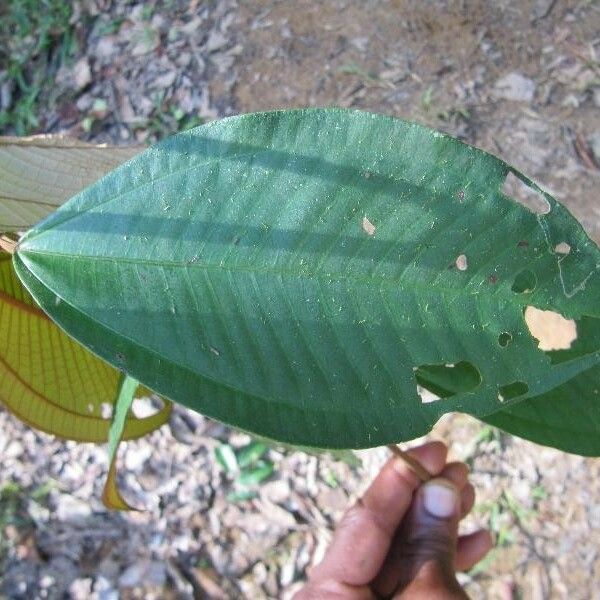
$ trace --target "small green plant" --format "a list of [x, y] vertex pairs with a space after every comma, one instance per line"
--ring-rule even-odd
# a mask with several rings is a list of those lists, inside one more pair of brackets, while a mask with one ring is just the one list
[[117, 32], [125, 20], [125, 17], [118, 17], [114, 19], [102, 18], [100, 20], [95, 28], [95, 33], [100, 37], [111, 35]]
[[526, 507], [506, 490], [503, 490], [495, 500], [475, 505], [475, 512], [487, 516], [488, 526], [495, 538], [495, 548], [490, 555], [482, 563], [477, 565], [470, 574], [474, 575], [485, 571], [493, 561], [499, 548], [508, 547], [516, 542], [516, 527], [526, 527], [530, 520], [537, 515], [537, 510]]
[[421, 101], [422, 106], [425, 111], [429, 111], [431, 109], [435, 94], [435, 86], [432, 85], [427, 87], [422, 96]]
[[239, 449], [235, 450], [228, 444], [222, 444], [215, 451], [215, 456], [225, 473], [232, 477], [234, 489], [228, 494], [228, 500], [235, 502], [250, 499], [256, 497], [258, 486], [274, 472], [274, 464], [266, 456], [268, 452], [268, 446], [261, 442], [254, 441]]
[[352, 62], [342, 66], [337, 69], [338, 74], [351, 75], [356, 77], [361, 81], [363, 85], [371, 87], [386, 87], [388, 84], [379, 78], [379, 76], [370, 72], [360, 65], [354, 62]]
[[55, 486], [53, 479], [36, 488], [30, 489], [24, 488], [16, 482], [10, 481], [0, 486], [0, 568], [11, 546], [11, 536], [7, 534], [10, 528], [22, 532], [33, 526], [33, 520], [30, 515], [31, 509], [30, 503], [44, 504], [48, 495]]
[[13, 524], [17, 524], [21, 519], [19, 507], [23, 490], [19, 485], [13, 482], [9, 482], [0, 487], [0, 529], [4, 530], [7, 525]]
[[[111, 456], [124, 430], [138, 380], [155, 392], [231, 425], [266, 438], [298, 446], [337, 449], [368, 447], [411, 439], [426, 433], [445, 412], [462, 411], [526, 439], [584, 455], [600, 455], [598, 392], [600, 377], [600, 250], [563, 206], [524, 176], [499, 159], [438, 132], [397, 119], [337, 108], [256, 113], [214, 122], [166, 139], [82, 191], [16, 241], [10, 266], [42, 310], [68, 334], [123, 374], [112, 402]], [[234, 453], [240, 487], [259, 483], [273, 468], [266, 461], [246, 473]], [[504, 192], [504, 185], [511, 176], [538, 200], [534, 206]], [[0, 398], [15, 405], [14, 392], [0, 390]], [[178, 123], [184, 115], [175, 108], [172, 116]]]
[[470, 121], [472, 117], [471, 111], [465, 106], [460, 105], [458, 106], [454, 106], [447, 110], [442, 110], [437, 113], [437, 117], [442, 121], [450, 121], [453, 119], [461, 119], [466, 122]]
[[5, 0], [0, 8], [0, 68], [5, 71], [5, 80], [0, 83], [7, 83], [12, 92], [13, 100], [10, 106], [0, 112], [0, 130], [12, 129], [18, 135], [24, 135], [34, 130], [39, 126], [37, 117], [40, 93], [48, 84], [60, 65], [64, 64], [73, 53], [76, 45], [73, 26], [70, 22], [72, 9], [71, 3], [64, 0]]
[[163, 99], [163, 95], [160, 93], [154, 97], [154, 108], [148, 120], [136, 124], [134, 128], [147, 132], [149, 141], [155, 142], [164, 138], [174, 133], [184, 131], [202, 124], [204, 120], [201, 116], [187, 114], [180, 106], [166, 103]]

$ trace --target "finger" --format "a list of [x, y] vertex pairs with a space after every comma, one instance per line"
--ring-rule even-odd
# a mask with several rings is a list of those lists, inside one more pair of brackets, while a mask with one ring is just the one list
[[[387, 554], [394, 535], [411, 504], [414, 492], [420, 484], [419, 479], [401, 459], [394, 457], [386, 463], [362, 498], [345, 514], [337, 528], [334, 537], [322, 563], [312, 570], [310, 581], [329, 580], [354, 585], [364, 585], [371, 581], [380, 570]], [[447, 447], [439, 442], [431, 442], [413, 449], [409, 452], [431, 473], [439, 473], [443, 468], [447, 454]]]
[[330, 580], [323, 580], [316, 582], [310, 582], [301, 589], [294, 595], [292, 600], [375, 600], [373, 593], [367, 586], [352, 586]]
[[440, 474], [440, 476], [452, 482], [459, 491], [461, 491], [468, 481], [469, 469], [465, 463], [461, 462], [451, 462], [446, 464], [446, 465]]
[[[431, 579], [430, 584], [437, 585], [441, 581], [455, 586], [454, 559], [461, 506], [461, 499], [458, 491], [452, 482], [441, 478], [434, 478], [422, 486], [418, 491], [404, 523], [394, 541], [393, 547], [372, 587], [377, 594], [388, 597], [398, 589], [404, 589], [413, 580], [419, 577], [426, 576]], [[423, 572], [425, 564], [431, 565]]]
[[475, 499], [475, 491], [473, 486], [468, 482], [461, 491], [461, 519], [465, 517], [472, 509], [474, 505]]
[[474, 533], [462, 536], [458, 539], [455, 560], [455, 569], [458, 571], [468, 571], [487, 555], [493, 546], [493, 541], [490, 532], [486, 530], [479, 530]]
[[[389, 460], [362, 497], [361, 502], [364, 507], [375, 516], [378, 523], [385, 532], [392, 537], [411, 503], [414, 490], [419, 486], [420, 481], [404, 460], [395, 457]], [[430, 473], [439, 472], [442, 468], [446, 459], [447, 449], [445, 445], [440, 442], [432, 442], [413, 449], [408, 453], [418, 460]]]
[[460, 492], [461, 500], [461, 508], [460, 517], [461, 519], [469, 513], [473, 506], [475, 498], [475, 492], [473, 486], [468, 482], [469, 468], [464, 462], [451, 462], [446, 465], [440, 474], [440, 476], [452, 482]]

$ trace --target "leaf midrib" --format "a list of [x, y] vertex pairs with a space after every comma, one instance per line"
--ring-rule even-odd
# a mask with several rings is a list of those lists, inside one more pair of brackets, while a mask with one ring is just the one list
[[0, 200], [8, 201], [12, 201], [21, 203], [25, 203], [34, 204], [56, 208], [58, 208], [61, 204], [59, 201], [53, 202], [44, 201], [40, 200], [10, 196], [6, 194], [0, 194]]
[[[376, 284], [382, 287], [389, 287], [404, 283], [404, 271], [400, 277], [393, 279], [362, 277], [338, 273], [323, 273], [295, 271], [288, 269], [279, 269], [234, 265], [225, 265], [208, 263], [190, 262], [161, 261], [148, 259], [133, 259], [125, 257], [106, 257], [31, 250], [26, 250], [18, 253], [23, 256], [40, 255], [40, 256], [68, 258], [76, 260], [87, 260], [99, 262], [119, 263], [143, 266], [152, 266], [166, 268], [199, 269], [232, 272], [245, 272], [263, 275], [269, 274], [277, 276], [295, 278], [348, 281], [360, 284]], [[457, 296], [462, 295], [477, 297], [482, 295], [480, 288], [472, 291], [465, 288], [453, 288], [443, 287], [432, 282], [425, 283], [412, 280], [406, 283], [406, 287], [422, 289], [432, 292]], [[523, 306], [531, 302], [519, 303], [515, 297], [515, 304]], [[471, 282], [475, 276], [473, 275], [467, 282]], [[492, 295], [497, 295], [499, 291], [493, 291]], [[503, 289], [498, 286], [496, 290]]]

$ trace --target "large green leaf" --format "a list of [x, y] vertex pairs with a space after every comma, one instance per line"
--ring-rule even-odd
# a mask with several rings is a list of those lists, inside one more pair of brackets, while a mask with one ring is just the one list
[[[598, 339], [566, 360], [556, 361], [536, 347], [522, 314], [527, 305], [558, 311], [567, 318], [600, 317], [600, 252], [565, 208], [499, 159], [435, 131], [395, 119], [356, 111], [318, 109], [253, 114], [212, 123], [159, 143], [75, 197], [24, 237], [13, 260], [19, 276], [49, 316], [92, 350], [162, 394], [216, 418], [273, 439], [326, 448], [361, 447], [412, 438], [426, 432], [443, 412], [460, 410], [482, 417], [547, 391], [599, 363]], [[442, 400], [422, 404], [415, 382], [449, 363], [477, 369], [470, 387]], [[537, 215], [502, 194], [501, 185], [511, 171], [543, 196], [551, 211]], [[571, 247], [568, 256], [554, 248], [564, 241]], [[520, 390], [516, 397], [502, 396], [503, 389]]]

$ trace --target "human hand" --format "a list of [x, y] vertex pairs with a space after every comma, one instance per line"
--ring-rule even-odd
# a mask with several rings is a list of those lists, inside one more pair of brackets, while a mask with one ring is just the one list
[[308, 584], [295, 595], [294, 600], [314, 600], [323, 599], [364, 600], [376, 598], [443, 600], [468, 598], [456, 579], [456, 571], [469, 570], [486, 555], [493, 545], [489, 531], [480, 530], [468, 535], [458, 536], [459, 521], [467, 515], [473, 507], [475, 496], [474, 487], [467, 481], [469, 468], [462, 462], [447, 462], [447, 448], [442, 442], [430, 442], [409, 451], [434, 477], [424, 485], [403, 460], [392, 457], [384, 466], [362, 498], [347, 511], [339, 524], [323, 561], [310, 572]]

